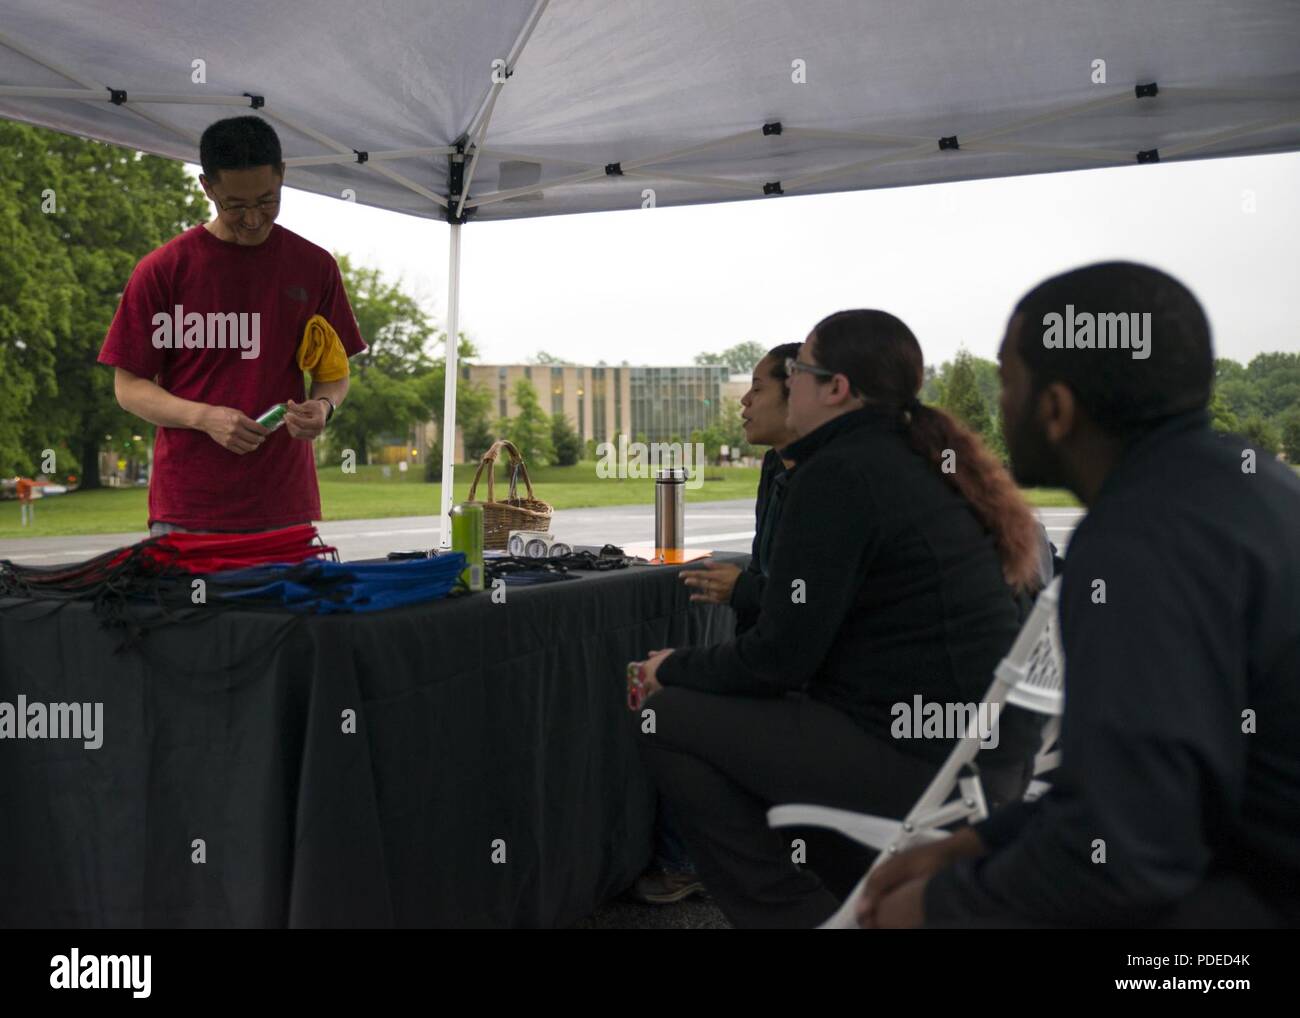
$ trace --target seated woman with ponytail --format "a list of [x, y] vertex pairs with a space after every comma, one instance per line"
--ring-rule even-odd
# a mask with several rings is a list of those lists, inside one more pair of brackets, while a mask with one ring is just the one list
[[[638, 726], [643, 757], [672, 811], [705, 886], [735, 926], [817, 926], [841, 904], [814, 873], [818, 860], [800, 858], [787, 833], [768, 828], [765, 811], [774, 803], [805, 802], [901, 818], [928, 784], [954, 744], [955, 732], [917, 737], [921, 727], [895, 723], [920, 705], [978, 704], [1019, 628], [1017, 597], [1041, 584], [1038, 525], [1007, 472], [975, 434], [942, 410], [918, 403], [924, 368], [919, 344], [905, 324], [886, 312], [862, 310], [837, 313], [819, 322], [790, 363], [787, 426], [796, 439], [780, 451], [792, 463], [755, 624], [727, 644], [653, 652], [645, 666], [655, 724]], [[996, 802], [1018, 799], [1027, 783], [1040, 725], [1034, 716], [1008, 709], [999, 719], [997, 742], [979, 755], [986, 792]]]

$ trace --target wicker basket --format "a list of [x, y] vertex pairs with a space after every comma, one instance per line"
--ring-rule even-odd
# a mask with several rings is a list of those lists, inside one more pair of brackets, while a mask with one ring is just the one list
[[[515, 446], [509, 440], [501, 439], [494, 442], [483, 456], [477, 469], [465, 504], [477, 504], [483, 508], [484, 550], [505, 550], [510, 530], [527, 530], [548, 531], [553, 509], [551, 505], [534, 497], [533, 487], [521, 455]], [[495, 466], [499, 453], [504, 448], [510, 456], [509, 496], [503, 501], [495, 500], [494, 482]], [[475, 496], [480, 477], [486, 467], [488, 495], [486, 502], [475, 502]], [[521, 472], [528, 493], [526, 499], [517, 494], [517, 479]]]

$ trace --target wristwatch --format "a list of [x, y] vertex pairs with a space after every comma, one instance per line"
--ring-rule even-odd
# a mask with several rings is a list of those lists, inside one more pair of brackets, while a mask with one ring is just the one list
[[320, 396], [313, 399], [321, 400], [327, 403], [328, 407], [326, 421], [328, 423], [336, 411], [337, 407], [333, 400], [326, 396]]

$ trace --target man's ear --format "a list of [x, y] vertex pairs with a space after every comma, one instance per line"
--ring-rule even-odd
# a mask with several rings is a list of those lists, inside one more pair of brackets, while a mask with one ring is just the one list
[[1036, 409], [1044, 436], [1054, 445], [1060, 444], [1073, 436], [1077, 430], [1079, 407], [1074, 394], [1071, 389], [1059, 382], [1053, 382], [1043, 388], [1038, 397]]

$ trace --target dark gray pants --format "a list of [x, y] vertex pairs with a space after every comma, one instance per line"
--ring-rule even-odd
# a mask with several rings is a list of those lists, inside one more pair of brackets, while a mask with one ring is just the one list
[[[786, 803], [809, 803], [895, 818], [904, 816], [933, 778], [940, 765], [900, 752], [893, 740], [873, 737], [842, 712], [801, 694], [767, 698], [716, 695], [678, 688], [664, 688], [645, 704], [654, 710], [655, 732], [648, 735], [638, 714], [640, 754], [667, 800], [699, 875], [730, 922], [737, 927], [809, 928], [820, 924], [839, 907], [845, 888], [830, 889], [818, 875], [819, 861], [811, 839], [806, 839], [806, 867], [796, 866], [794, 839], [804, 833], [768, 827], [765, 814], [771, 806]], [[989, 798], [1019, 797], [1027, 780], [1027, 767], [1012, 774], [982, 773]], [[874, 853], [867, 851], [858, 857], [857, 881]]]

